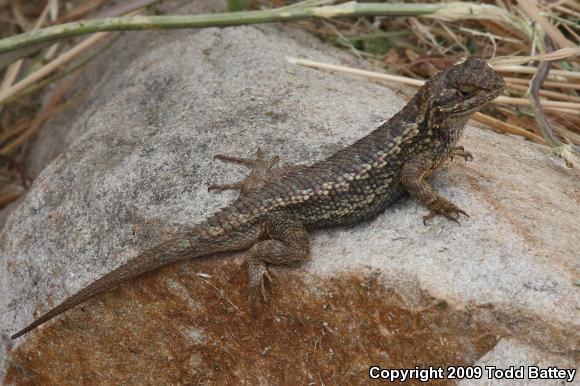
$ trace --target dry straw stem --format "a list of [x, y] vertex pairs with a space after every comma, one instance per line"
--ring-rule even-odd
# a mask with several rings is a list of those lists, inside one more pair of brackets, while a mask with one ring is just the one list
[[533, 141], [540, 144], [545, 144], [546, 142], [542, 137], [519, 127], [502, 121], [487, 115], [478, 112], [474, 114], [473, 119], [478, 122], [489, 126], [510, 134], [518, 135], [524, 137]]
[[[17, 77], [23, 63], [22, 59], [11, 64], [7, 70], [6, 70], [4, 78], [0, 87], [0, 92], [5, 90], [9, 88], [13, 84]], [[48, 1], [36, 22], [32, 28], [32, 30], [36, 30], [42, 26], [45, 23], [48, 16], [51, 5], [54, 1]]]
[[[576, 109], [575, 113], [580, 115], [580, 103], [570, 102], [543, 100], [541, 105], [546, 108], [562, 109], [565, 110], [569, 109], [572, 111]], [[508, 104], [520, 106], [528, 106], [531, 104], [527, 98], [517, 98], [504, 96], [500, 96], [494, 100], [494, 103]]]
[[88, 1], [79, 5], [79, 6], [70, 11], [65, 15], [59, 18], [50, 24], [60, 24], [71, 21], [80, 19], [89, 13], [101, 7], [107, 0], [96, 0], [94, 1]]
[[[534, 67], [530, 67], [517, 65], [503, 65], [501, 66], [494, 66], [494, 70], [501, 72], [509, 72], [529, 74], [535, 74], [538, 68]], [[575, 79], [580, 79], [580, 72], [569, 71], [563, 70], [552, 70], [550, 72], [553, 77], [563, 77]]]
[[329, 64], [300, 58], [286, 57], [286, 60], [291, 63], [313, 68], [352, 74], [377, 79], [392, 81], [416, 87], [421, 87], [424, 83], [424, 81], [410, 78], [402, 76], [386, 74], [339, 65]]
[[0, 144], [15, 136], [26, 130], [32, 123], [33, 119], [29, 117], [26, 117], [19, 120], [13, 127], [9, 128], [0, 134]]
[[0, 149], [0, 156], [7, 156], [34, 137], [41, 126], [45, 121], [55, 114], [67, 108], [75, 100], [70, 100], [62, 103], [64, 96], [76, 80], [76, 76], [69, 79], [52, 94], [42, 111], [35, 116], [31, 121], [26, 120], [20, 125], [9, 131], [10, 135], [7, 135], [7, 139], [16, 135], [19, 134], [14, 140], [5, 144]]
[[535, 5], [533, 1], [529, 0], [516, 0], [521, 8], [530, 18], [536, 22], [541, 26], [543, 31], [547, 34], [556, 45], [561, 48], [568, 47], [574, 47], [575, 45], [570, 41], [554, 26], [542, 15], [540, 9]]
[[[343, 66], [329, 64], [298, 58], [286, 58], [289, 62], [313, 68], [321, 69], [359, 75], [375, 79], [379, 79], [393, 81], [413, 86], [419, 87], [423, 85], [425, 81], [405, 77], [385, 74]], [[574, 114], [578, 115], [580, 111], [580, 103], [555, 101], [543, 101], [542, 103], [545, 108]], [[501, 96], [493, 100], [493, 103], [502, 104], [509, 104], [523, 106], [530, 106], [530, 101], [526, 98], [517, 98]]]
[[110, 31], [157, 29], [198, 28], [214, 26], [228, 26], [287, 21], [294, 21], [315, 18], [331, 18], [361, 16], [421, 16], [446, 20], [482, 19], [498, 21], [520, 31], [526, 38], [531, 39], [533, 33], [529, 25], [522, 20], [515, 17], [504, 9], [489, 5], [465, 3], [443, 3], [429, 4], [399, 3], [358, 3], [354, 1], [334, 6], [282, 8], [266, 10], [213, 14], [185, 15], [137, 16], [86, 20], [53, 26], [10, 37], [0, 40], [0, 53], [44, 42], [90, 33]]
[[[580, 89], [580, 83], [569, 83], [550, 81], [545, 81], [543, 85], [545, 87], [557, 88], [566, 89]], [[508, 77], [504, 77], [504, 79], [509, 85], [510, 83], [524, 85], [529, 85], [530, 81], [529, 79], [518, 78]]]
[[20, 191], [13, 191], [15, 192], [10, 192], [0, 196], [0, 208], [1, 208], [17, 200], [24, 192]]
[[79, 55], [102, 40], [110, 34], [109, 32], [101, 32], [93, 35], [57, 58], [39, 69], [20, 81], [13, 85], [9, 88], [0, 92], [0, 104], [3, 103], [12, 96], [20, 92], [64, 65], [75, 59]]
[[[79, 44], [52, 61], [37, 70], [8, 89], [0, 90], [0, 106], [7, 101], [16, 95], [52, 73], [73, 60], [81, 54], [108, 36], [110, 32], [101, 32], [89, 37]], [[127, 6], [115, 11], [136, 13], [140, 12], [142, 7], [152, 3], [152, 0], [143, 0], [133, 2], [128, 8]]]
[[[580, 103], [580, 97], [575, 96], [553, 91], [544, 90], [540, 90], [539, 93], [540, 96], [551, 98], [567, 101]], [[528, 91], [528, 87], [524, 85], [516, 84], [512, 84], [508, 82], [508, 88], [515, 90], [524, 92], [524, 93]], [[526, 84], [530, 82], [526, 81]]]
[[519, 65], [531, 62], [532, 61], [548, 61], [559, 60], [574, 57], [580, 55], [580, 47], [567, 47], [559, 50], [544, 54], [537, 55], [533, 56], [501, 56], [493, 58], [488, 61], [489, 64], [496, 69], [503, 66], [514, 65]]

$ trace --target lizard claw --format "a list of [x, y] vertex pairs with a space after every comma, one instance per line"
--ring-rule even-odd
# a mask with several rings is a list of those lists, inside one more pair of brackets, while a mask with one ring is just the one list
[[459, 221], [459, 215], [462, 214], [466, 216], [466, 217], [470, 217], [466, 212], [459, 208], [454, 204], [449, 201], [442, 198], [439, 198], [431, 204], [429, 206], [430, 211], [428, 215], [423, 216], [423, 224], [427, 227], [427, 221], [437, 215], [441, 215], [449, 220], [461, 225]]
[[271, 292], [271, 289], [274, 282], [274, 279], [270, 272], [266, 269], [263, 273], [262, 276], [262, 280], [261, 278], [259, 287], [260, 291], [260, 294], [263, 302], [266, 303], [269, 301], [269, 292]]
[[226, 162], [235, 163], [248, 166], [249, 167], [253, 167], [261, 160], [260, 158], [254, 159], [250, 159], [239, 157], [232, 156], [225, 154], [217, 154], [213, 156], [214, 160], [218, 160]]
[[450, 154], [449, 157], [451, 161], [453, 161], [455, 156], [461, 157], [466, 161], [473, 161], [473, 156], [470, 152], [466, 151], [465, 151], [463, 146], [457, 146], [452, 149]]
[[268, 270], [264, 262], [251, 260], [248, 268], [250, 292], [250, 301], [252, 308], [252, 313], [255, 317], [258, 313], [259, 303], [266, 304], [269, 300], [269, 293], [275, 281], [273, 275]]
[[423, 216], [423, 225], [426, 226], [427, 226], [427, 221], [436, 215], [438, 213], [430, 211], [428, 214]]

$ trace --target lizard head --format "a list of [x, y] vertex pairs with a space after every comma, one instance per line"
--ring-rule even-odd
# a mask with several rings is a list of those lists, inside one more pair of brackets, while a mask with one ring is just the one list
[[475, 57], [470, 57], [464, 62], [450, 67], [444, 70], [432, 78], [427, 83], [427, 89], [430, 95], [431, 107], [443, 113], [447, 114], [468, 116], [481, 109], [500, 94], [505, 87], [505, 82], [501, 76], [487, 64], [485, 60]]

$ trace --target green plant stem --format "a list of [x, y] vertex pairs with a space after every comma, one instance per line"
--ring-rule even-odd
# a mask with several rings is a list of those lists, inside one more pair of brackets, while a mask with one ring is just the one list
[[447, 20], [470, 19], [491, 19], [507, 24], [519, 30], [527, 37], [531, 36], [531, 31], [523, 22], [502, 9], [494, 6], [466, 3], [415, 4], [411, 3], [363, 3], [350, 2], [334, 6], [283, 8], [267, 10], [211, 14], [189, 15], [131, 16], [88, 20], [53, 26], [25, 33], [0, 40], [0, 53], [44, 42], [85, 34], [106, 31], [194, 28], [200, 28], [216, 26], [230, 26], [287, 21], [294, 21], [312, 18], [328, 18], [366, 16], [423, 16]]

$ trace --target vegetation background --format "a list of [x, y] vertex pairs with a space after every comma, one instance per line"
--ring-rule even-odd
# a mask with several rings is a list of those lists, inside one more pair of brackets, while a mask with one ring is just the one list
[[[65, 97], [86, 64], [114, 45], [119, 33], [107, 32], [113, 30], [244, 24], [284, 20], [298, 25], [328, 42], [341, 47], [366, 60], [373, 71], [333, 66], [297, 58], [289, 59], [298, 64], [325, 70], [350, 72], [396, 87], [398, 83], [418, 87], [426, 79], [446, 67], [473, 55], [486, 58], [505, 77], [508, 87], [504, 94], [474, 119], [501, 133], [508, 133], [546, 146], [546, 153], [552, 152], [563, 158], [568, 166], [579, 167], [578, 152], [580, 148], [580, 64], [578, 60], [580, 36], [580, 3], [576, 0], [491, 0], [484, 2], [377, 2], [361, 3], [327, 0], [286, 1], [282, 0], [228, 0], [230, 12], [251, 12], [231, 15], [185, 15], [178, 19], [161, 15], [157, 7], [160, 1], [140, 0], [121, 2], [105, 0], [0, 0], [0, 156], [0, 208], [18, 199], [30, 186], [32, 177], [27, 174], [27, 159], [30, 155], [30, 144], [47, 120], [70, 107], [75, 102]], [[66, 28], [69, 37], [21, 47], [14, 44], [16, 38], [28, 45], [37, 32], [64, 30], [60, 24], [82, 21]]]

